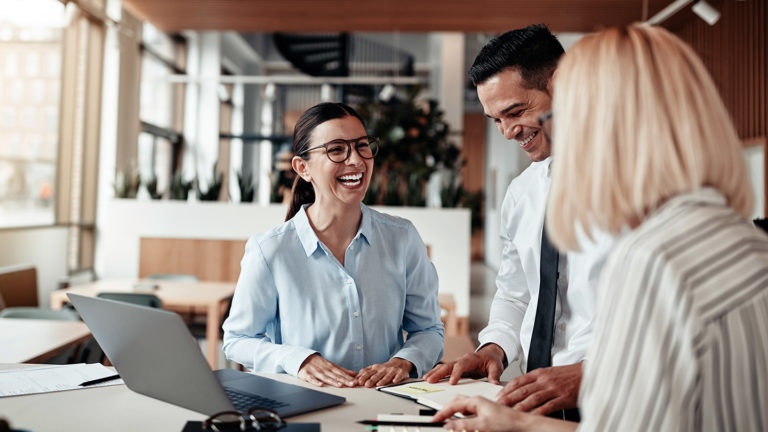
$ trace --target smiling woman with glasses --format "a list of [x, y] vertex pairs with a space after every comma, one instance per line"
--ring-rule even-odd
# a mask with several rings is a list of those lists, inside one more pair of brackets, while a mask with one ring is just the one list
[[433, 367], [442, 356], [443, 330], [437, 297], [438, 285], [436, 271], [427, 256], [425, 246], [413, 225], [407, 220], [377, 212], [361, 204], [370, 181], [379, 144], [378, 139], [367, 135], [363, 121], [351, 107], [338, 103], [324, 103], [308, 109], [298, 120], [294, 132], [294, 155], [291, 166], [298, 175], [293, 185], [291, 204], [284, 223], [268, 232], [255, 235], [248, 241], [229, 317], [224, 324], [224, 350], [228, 358], [256, 371], [289, 373], [318, 386], [371, 386], [398, 382], [410, 376], [418, 377]]

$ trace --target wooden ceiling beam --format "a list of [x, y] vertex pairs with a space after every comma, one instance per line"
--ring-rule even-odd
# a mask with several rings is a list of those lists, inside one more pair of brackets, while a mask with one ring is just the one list
[[[134, 14], [164, 31], [199, 30], [231, 30], [243, 32], [277, 32], [401, 31], [408, 32], [446, 31], [473, 32], [499, 32], [536, 23], [545, 23], [555, 32], [588, 32], [609, 26], [628, 24], [642, 19], [643, 0], [385, 0], [371, 1], [349, 0], [122, 0], [126, 7]], [[666, 6], [670, 0], [648, 0], [650, 15]]]

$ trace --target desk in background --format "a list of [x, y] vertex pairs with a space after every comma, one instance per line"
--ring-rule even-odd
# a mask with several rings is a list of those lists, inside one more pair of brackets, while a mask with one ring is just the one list
[[[154, 280], [113, 280], [106, 279], [52, 292], [51, 297], [51, 308], [60, 309], [68, 300], [66, 293], [73, 293], [90, 296], [95, 296], [101, 292], [148, 292], [156, 295], [162, 302], [165, 309], [185, 312], [194, 307], [202, 307], [206, 309], [206, 326], [207, 358], [212, 368], [217, 368], [220, 337], [220, 322], [226, 310], [229, 300], [235, 292], [235, 282], [189, 282]], [[137, 283], [158, 285], [158, 289], [150, 291], [140, 291], [133, 288]]]
[[74, 321], [66, 321], [0, 318], [0, 363], [40, 363], [88, 339], [91, 334], [85, 323]]
[[[75, 431], [125, 431], [152, 430], [173, 432], [180, 431], [188, 420], [202, 421], [207, 416], [135, 393], [123, 385], [33, 395], [0, 398], [0, 416], [5, 416], [14, 428], [32, 430], [40, 432], [68, 430]], [[339, 389], [325, 387], [318, 390], [345, 397], [347, 401], [343, 405], [288, 418], [287, 422], [319, 422], [324, 432], [359, 432], [367, 430], [364, 425], [356, 424], [358, 420], [375, 418], [378, 413], [418, 414], [420, 406], [411, 401], [366, 388]], [[318, 389], [287, 374], [260, 374], [270, 378], [311, 388]], [[33, 365], [18, 365], [0, 364], [0, 370], [17, 369]]]

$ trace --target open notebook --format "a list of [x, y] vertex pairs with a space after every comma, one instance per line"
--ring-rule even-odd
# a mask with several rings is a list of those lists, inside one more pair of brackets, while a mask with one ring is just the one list
[[432, 384], [422, 381], [413, 381], [398, 385], [378, 387], [377, 390], [401, 397], [413, 400], [420, 404], [437, 410], [441, 409], [457, 395], [472, 396], [482, 396], [491, 400], [495, 400], [496, 395], [504, 386], [473, 379], [466, 378], [461, 380], [455, 385], [450, 385], [447, 380]]

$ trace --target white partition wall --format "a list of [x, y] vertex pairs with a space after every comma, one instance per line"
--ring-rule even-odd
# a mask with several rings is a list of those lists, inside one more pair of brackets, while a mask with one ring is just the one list
[[[100, 278], [117, 277], [137, 277], [139, 273], [139, 245], [141, 237], [234, 240], [244, 240], [256, 233], [265, 231], [282, 222], [287, 208], [282, 205], [259, 206], [255, 205], [212, 202], [155, 201], [112, 199], [104, 205], [99, 228], [99, 238], [96, 253], [96, 273]], [[458, 317], [467, 317], [469, 313], [470, 219], [470, 211], [466, 209], [436, 209], [405, 207], [375, 207], [377, 210], [409, 219], [413, 222], [430, 252], [440, 280], [440, 292], [453, 294], [456, 301]]]
[[51, 226], [49, 227], [27, 228], [0, 231], [0, 267], [24, 265], [34, 265], [37, 271], [38, 299], [39, 305], [48, 308], [50, 293], [57, 288], [60, 279], [67, 276], [67, 262], [68, 228], [60, 226]]

